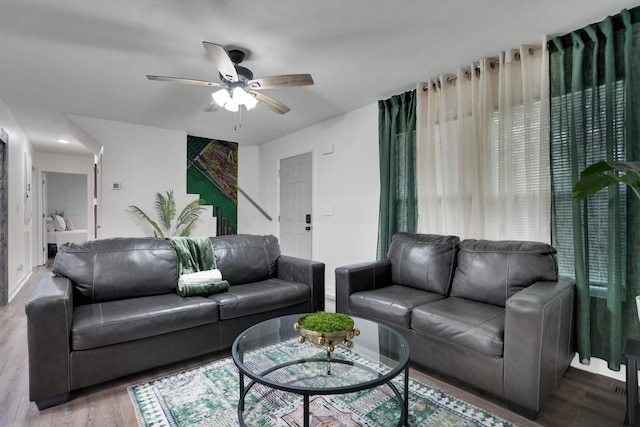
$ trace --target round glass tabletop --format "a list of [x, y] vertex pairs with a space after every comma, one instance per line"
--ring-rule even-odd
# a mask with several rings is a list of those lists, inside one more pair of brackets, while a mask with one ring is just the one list
[[259, 383], [278, 389], [305, 395], [318, 394], [340, 394], [361, 390], [383, 384], [400, 374], [407, 366], [409, 358], [409, 345], [401, 335], [390, 327], [362, 318], [351, 316], [355, 322], [354, 327], [360, 329], [360, 334], [352, 339], [353, 347], [349, 348], [341, 344], [335, 346], [334, 351], [329, 353], [325, 347], [306, 341], [302, 344], [297, 340], [301, 333], [292, 327], [303, 314], [295, 314], [268, 320], [251, 327], [238, 336], [232, 347], [232, 356], [240, 372]]

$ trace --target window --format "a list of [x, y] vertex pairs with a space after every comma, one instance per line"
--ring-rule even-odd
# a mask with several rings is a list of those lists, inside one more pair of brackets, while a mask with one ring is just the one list
[[[587, 88], [582, 92], [566, 94], [551, 99], [551, 159], [553, 174], [555, 221], [552, 231], [554, 245], [558, 251], [559, 274], [575, 278], [575, 258], [573, 228], [573, 201], [571, 191], [578, 173], [586, 166], [607, 158], [607, 152], [613, 152], [613, 157], [608, 160], [622, 161], [626, 159], [625, 147], [624, 112], [624, 85], [622, 81], [616, 81], [614, 99], [619, 101], [613, 104], [613, 127], [607, 128], [604, 112], [605, 89], [603, 85], [597, 87], [596, 91], [592, 88]], [[586, 199], [581, 218], [586, 231], [582, 237], [589, 268], [588, 273], [591, 297], [606, 297], [607, 287], [609, 229], [608, 225], [609, 205], [609, 194], [604, 190]], [[620, 186], [619, 204], [622, 265], [626, 265], [626, 199], [626, 187]], [[575, 140], [577, 145], [578, 158], [571, 160], [571, 132], [575, 132]], [[567, 114], [574, 105], [584, 106], [583, 114]], [[622, 284], [626, 284], [626, 269], [622, 268]], [[607, 148], [607, 134], [611, 137], [612, 151]]]

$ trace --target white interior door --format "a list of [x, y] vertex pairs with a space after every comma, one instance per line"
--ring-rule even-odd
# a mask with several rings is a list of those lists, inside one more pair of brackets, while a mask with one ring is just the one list
[[97, 157], [94, 165], [93, 178], [93, 227], [93, 238], [98, 239], [102, 237], [101, 222], [102, 213], [101, 209], [102, 189], [102, 173], [101, 175], [102, 167], [103, 154], [102, 150]]
[[312, 152], [307, 153], [280, 160], [280, 242], [282, 254], [286, 255], [308, 259], [312, 258], [312, 162]]

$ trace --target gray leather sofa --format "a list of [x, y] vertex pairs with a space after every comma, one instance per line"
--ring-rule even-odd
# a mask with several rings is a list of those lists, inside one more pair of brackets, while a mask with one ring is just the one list
[[539, 242], [462, 240], [454, 236], [399, 233], [394, 236], [386, 260], [336, 268], [336, 311], [376, 320], [393, 326], [410, 341], [412, 362], [465, 382], [506, 400], [511, 409], [533, 419], [559, 382], [573, 357], [574, 313], [574, 282], [558, 277], [556, 251], [552, 246]]
[[277, 239], [273, 236], [233, 235], [211, 238], [218, 267], [230, 285], [228, 291], [205, 297], [181, 297], [176, 293], [177, 277], [176, 253], [168, 240], [152, 238], [120, 238], [62, 245], [55, 258], [52, 270], [38, 282], [26, 304], [28, 339], [30, 399], [41, 409], [65, 402], [71, 391], [133, 373], [230, 347], [237, 335], [250, 326], [267, 319], [287, 314], [324, 310], [324, 264], [281, 255]]

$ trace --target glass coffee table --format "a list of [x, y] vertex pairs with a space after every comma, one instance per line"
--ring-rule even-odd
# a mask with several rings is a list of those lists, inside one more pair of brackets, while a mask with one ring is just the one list
[[[352, 393], [380, 386], [389, 387], [397, 399], [400, 410], [398, 426], [408, 425], [409, 344], [401, 335], [390, 327], [368, 320], [352, 316], [360, 334], [352, 339], [352, 349], [339, 344], [331, 354], [325, 347], [308, 342], [298, 343], [299, 332], [292, 327], [303, 314], [297, 314], [267, 320], [249, 328], [238, 336], [232, 345], [232, 358], [239, 371], [239, 389], [238, 418], [240, 425], [244, 426], [245, 399], [251, 388], [258, 384], [274, 389], [301, 395], [303, 400], [303, 424], [308, 427], [310, 420], [309, 397], [319, 395], [334, 395]], [[391, 380], [403, 374], [403, 394]], [[250, 380], [245, 385], [245, 375]]]

